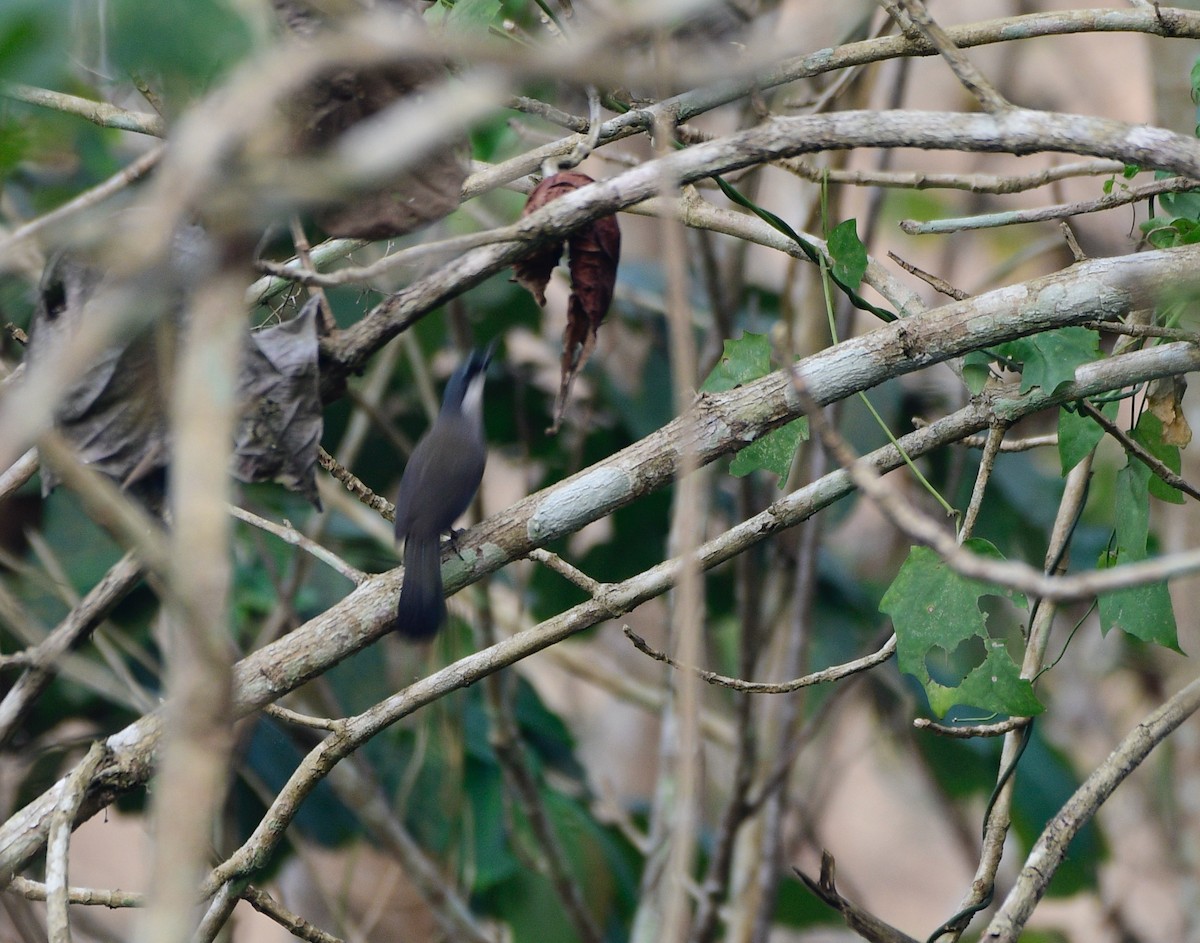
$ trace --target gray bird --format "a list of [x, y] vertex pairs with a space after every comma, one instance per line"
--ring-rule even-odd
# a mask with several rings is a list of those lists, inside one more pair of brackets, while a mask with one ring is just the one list
[[445, 620], [446, 612], [441, 575], [440, 534], [451, 532], [453, 523], [467, 510], [481, 482], [486, 460], [486, 450], [482, 420], [482, 392], [491, 349], [485, 352], [473, 351], [447, 382], [440, 414], [415, 448], [402, 475], [396, 506], [395, 531], [397, 541], [404, 540], [404, 578], [398, 605], [396, 629], [405, 638], [420, 642], [432, 638]]

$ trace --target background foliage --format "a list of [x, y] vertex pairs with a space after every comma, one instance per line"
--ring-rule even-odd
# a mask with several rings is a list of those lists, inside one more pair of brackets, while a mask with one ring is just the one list
[[[1196, 648], [1194, 476], [1184, 375], [1195, 345], [1194, 249], [1200, 226], [1196, 12], [1134, 3], [1104, 12], [996, 2], [986, 11], [930, 4], [954, 40], [923, 24], [924, 4], [682, 3], [644, 5], [468, 0], [398, 10], [277, 3], [20, 0], [0, 6], [0, 354], [5, 379], [0, 407], [0, 722], [4, 935], [17, 939], [202, 937], [405, 938], [605, 940], [824, 939], [848, 926], [869, 940], [1019, 931], [1046, 891], [1026, 939], [1190, 939], [1200, 926], [1196, 815], [1186, 787], [1200, 761], [1187, 726], [1107, 803], [1069, 814], [1079, 831], [1044, 889], [1030, 890], [1026, 857], [1132, 726], [1167, 702], [1155, 744], [1195, 709], [1194, 676], [1178, 653]], [[400, 582], [389, 523], [354, 488], [390, 497], [450, 371], [469, 348], [499, 342], [484, 409], [491, 461], [462, 557], [446, 554], [452, 618], [430, 649], [406, 647], [386, 632]], [[623, 238], [614, 299], [554, 433], [570, 279], [557, 268], [543, 309], [512, 277], [511, 264], [556, 238], [574, 241], [617, 210]], [[978, 565], [902, 526], [884, 500], [846, 489], [842, 448], [863, 456], [906, 436], [883, 489]], [[394, 192], [451, 195], [413, 230], [363, 235], [339, 228]], [[1142, 584], [1060, 597], [1024, 588], [1042, 569], [1098, 578], [1150, 560], [1167, 568]], [[526, 195], [542, 176], [578, 165], [599, 182], [523, 216]], [[984, 419], [927, 448], [928, 423], [973, 409]], [[80, 823], [70, 854], [45, 847], [54, 809]], [[320, 287], [294, 273], [358, 270], [395, 255], [397, 263]], [[348, 102], [362, 122], [328, 133], [325, 98]], [[1129, 361], [1141, 371], [1079, 395], [1086, 377]], [[123, 913], [64, 904], [69, 880]], [[797, 363], [823, 410], [813, 417], [785, 371]], [[63, 781], [96, 742], [108, 750], [73, 788]], [[117, 472], [101, 463], [120, 435], [138, 447]], [[38, 343], [68, 322], [71, 340], [38, 363]], [[1130, 256], [1125, 282], [1084, 260]], [[1030, 108], [1053, 114], [1056, 139], [1027, 143], [1040, 127]], [[125, 486], [120, 493], [80, 471], [79, 457]], [[837, 885], [818, 877], [823, 850], [838, 859]], [[937, 331], [964, 311], [960, 347]], [[845, 664], [830, 683], [783, 684]], [[73, 429], [65, 410], [82, 397], [93, 405]], [[1027, 562], [1023, 584], [998, 563]], [[320, 331], [294, 331], [303, 308]]]

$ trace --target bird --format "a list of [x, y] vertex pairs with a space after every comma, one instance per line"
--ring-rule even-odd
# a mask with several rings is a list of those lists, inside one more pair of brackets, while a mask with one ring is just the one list
[[486, 371], [491, 355], [491, 346], [485, 351], [473, 351], [448, 381], [439, 415], [414, 449], [401, 478], [395, 512], [395, 534], [397, 542], [404, 541], [404, 578], [397, 608], [396, 631], [411, 642], [433, 639], [447, 616], [441, 573], [440, 534], [447, 533], [454, 537], [452, 525], [467, 509], [480, 486], [486, 462], [486, 448], [482, 418], [482, 397]]

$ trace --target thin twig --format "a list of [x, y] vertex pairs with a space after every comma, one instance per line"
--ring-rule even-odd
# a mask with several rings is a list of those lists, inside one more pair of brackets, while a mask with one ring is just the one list
[[1047, 824], [1031, 850], [1010, 892], [992, 919], [981, 939], [990, 943], [1015, 943], [1031, 914], [1066, 855], [1068, 845], [1119, 785], [1146, 759], [1150, 752], [1200, 707], [1200, 679], [1191, 682], [1133, 728], [1106, 759], [1090, 775]]
[[237, 505], [228, 505], [229, 513], [235, 518], [269, 533], [288, 543], [305, 551], [357, 585], [362, 583], [368, 578], [367, 574], [343, 560], [331, 551], [306, 536], [287, 523], [277, 524]]
[[[1000, 443], [999, 452], [1004, 453], [1017, 453], [1045, 447], [1057, 447], [1059, 440], [1056, 432], [1042, 435], [1031, 436], [1018, 439], [1010, 439], [1006, 438]], [[967, 447], [977, 449], [986, 449], [988, 442], [988, 436], [968, 436], [961, 440], [961, 444]]]
[[797, 868], [792, 869], [813, 894], [840, 913], [849, 928], [864, 939], [876, 943], [918, 943], [914, 939], [841, 895], [836, 888], [834, 857], [827, 851], [823, 851], [819, 878], [813, 879]]
[[335, 732], [341, 728], [343, 722], [335, 719], [311, 716], [294, 711], [277, 704], [270, 704], [263, 707], [264, 713], [286, 724], [293, 724], [313, 729], [317, 729]]
[[1072, 227], [1068, 220], [1062, 220], [1059, 225], [1065, 240], [1075, 262], [1081, 262], [1086, 261], [1088, 257], [1080, 245]]
[[[505, 673], [496, 673], [484, 679], [485, 700], [489, 725], [489, 741], [496, 754], [505, 788], [505, 796], [510, 800], [505, 809], [510, 818], [514, 806], [519, 809], [531, 833], [533, 849], [516, 840], [521, 834], [515, 821], [511, 822], [515, 847], [520, 855], [532, 858], [532, 864], [549, 882], [578, 938], [585, 943], [602, 943], [603, 932], [589, 908], [581, 886], [572, 870], [568, 853], [548, 813], [536, 778], [523, 745], [513, 707], [513, 694]], [[490, 607], [485, 607], [479, 622], [477, 639], [487, 646], [496, 643], [495, 625]]]
[[104, 181], [90, 188], [69, 201], [42, 215], [21, 225], [0, 239], [0, 258], [16, 245], [49, 227], [59, 223], [79, 212], [97, 205], [114, 194], [124, 189], [150, 172], [158, 163], [164, 152], [165, 145], [157, 145]]
[[1082, 326], [1103, 332], [1138, 337], [1151, 337], [1162, 338], [1175, 341], [1182, 341], [1200, 345], [1200, 333], [1184, 329], [1167, 327], [1151, 324], [1144, 324], [1108, 321], [1098, 321], [1094, 322], [1084, 322]]
[[[949, 932], [956, 940], [964, 932], [973, 916], [990, 903], [1011, 823], [1011, 808], [1015, 787], [1015, 767], [1028, 741], [1029, 730], [1019, 727], [1005, 733], [998, 767], [997, 784], [987, 807], [978, 862], [974, 877], [955, 914], [931, 935], [931, 941]], [[1090, 455], [1069, 472], [1052, 529], [1043, 564], [1043, 571], [1048, 574], [1065, 572], [1070, 543], [1087, 495], [1091, 464]], [[1040, 673], [1056, 609], [1054, 601], [1038, 599], [1031, 603], [1034, 609], [1019, 676], [1032, 683]]]
[[1078, 405], [1081, 411], [1092, 419], [1119, 442], [1125, 450], [1147, 466], [1154, 475], [1170, 486], [1200, 501], [1200, 491], [1175, 472], [1106, 416], [1089, 402], [1082, 399]]
[[166, 126], [162, 118], [153, 114], [128, 111], [107, 103], [17, 83], [2, 83], [0, 87], [0, 95], [16, 100], [80, 117], [101, 126], [161, 137], [165, 136]]
[[288, 931], [293, 937], [313, 943], [344, 943], [341, 939], [317, 927], [298, 915], [285, 908], [269, 894], [261, 889], [253, 886], [247, 886], [241, 893], [241, 898], [249, 903], [254, 909], [268, 917]]
[[989, 724], [965, 725], [944, 725], [923, 717], [913, 720], [914, 728], [952, 739], [965, 739], [1000, 736], [1021, 728], [1029, 724], [1029, 718], [1021, 717], [1011, 717], [1003, 721]]
[[36, 448], [28, 450], [14, 463], [0, 475], [0, 501], [4, 501], [32, 478], [39, 468], [39, 460]]
[[807, 391], [801, 373], [794, 369], [792, 374], [797, 393], [822, 441], [836, 456], [859, 489], [873, 500], [890, 522], [914, 541], [932, 547], [950, 568], [961, 575], [1006, 587], [1030, 595], [1061, 602], [1082, 599], [1123, 588], [1157, 582], [1200, 569], [1200, 551], [1185, 551], [1151, 560], [1132, 563], [1110, 569], [1065, 576], [1049, 576], [1021, 562], [983, 558], [959, 546], [939, 522], [916, 510], [867, 462], [858, 460], [844, 439], [815, 414], [820, 410]]
[[[144, 894], [116, 889], [110, 890], [85, 887], [67, 887], [67, 899], [70, 904], [80, 905], [103, 906], [111, 909], [143, 907], [145, 903]], [[47, 885], [22, 876], [14, 876], [6, 889], [30, 901], [46, 901], [48, 897]]]
[[1101, 176], [1121, 173], [1124, 166], [1121, 162], [1109, 160], [1092, 160], [1062, 164], [1039, 171], [1019, 175], [928, 173], [921, 171], [885, 171], [865, 169], [857, 170], [818, 167], [800, 158], [789, 158], [776, 162], [776, 165], [806, 180], [819, 183], [824, 177], [831, 184], [909, 189], [951, 189], [983, 194], [1007, 195], [1040, 188], [1062, 180], [1085, 176]]
[[507, 106], [520, 112], [541, 118], [546, 121], [578, 134], [586, 133], [591, 125], [588, 119], [571, 114], [539, 100], [524, 96], [516, 96], [507, 101]]
[[80, 761], [67, 779], [66, 786], [60, 796], [50, 823], [46, 862], [47, 926], [50, 943], [72, 943], [68, 909], [69, 905], [68, 856], [71, 833], [75, 824], [75, 820], [95, 773], [108, 756], [107, 748], [101, 742], [93, 744], [84, 758]]
[[901, 230], [910, 235], [950, 234], [957, 232], [1049, 221], [1108, 210], [1144, 200], [1165, 193], [1190, 191], [1200, 188], [1200, 181], [1183, 175], [1150, 182], [1130, 189], [1110, 193], [1094, 199], [1052, 205], [1034, 209], [1006, 211], [973, 216], [922, 221], [907, 219], [898, 222]]
[[350, 494], [357, 498], [360, 502], [378, 513], [388, 521], [394, 520], [395, 509], [391, 502], [374, 492], [321, 447], [318, 452], [318, 462], [332, 477], [343, 485]]
[[923, 0], [896, 0], [906, 13], [916, 31], [928, 41], [946, 61], [959, 81], [984, 109], [993, 114], [1001, 114], [1012, 109], [1012, 105], [1002, 96], [962, 52], [947, 33], [929, 14]]
[[924, 281], [940, 293], [959, 301], [965, 300], [970, 297], [968, 293], [956, 288], [943, 279], [926, 271], [903, 259], [890, 249], [887, 256], [907, 271]]
[[58, 626], [28, 653], [29, 665], [25, 673], [16, 680], [0, 702], [0, 747], [7, 745], [20, 729], [20, 723], [61, 667], [63, 656], [81, 643], [107, 616], [116, 605], [136, 586], [143, 576], [143, 569], [134, 554], [125, 554], [86, 595]]
[[[301, 220], [297, 215], [293, 214], [290, 220], [290, 226], [293, 243], [296, 253], [296, 257], [303, 269], [310, 271], [314, 269], [311, 257], [311, 248]], [[311, 289], [311, 294], [317, 297], [321, 316], [321, 332], [327, 335], [334, 333], [337, 329], [337, 324], [324, 289], [316, 286]]]
[[742, 692], [760, 694], [779, 694], [790, 693], [809, 686], [835, 681], [870, 669], [889, 660], [896, 651], [896, 640], [893, 635], [878, 651], [850, 662], [828, 668], [785, 682], [755, 682], [726, 676], [690, 665], [682, 664], [665, 653], [655, 649], [625, 625], [623, 631], [637, 649], [657, 661], [662, 662], [675, 669], [691, 673], [709, 683]]
[[985, 490], [1000, 452], [1006, 429], [1004, 424], [998, 423], [990, 427], [981, 459], [971, 497], [959, 529], [958, 540], [960, 544], [972, 536], [975, 524], [982, 506]]
[[529, 555], [530, 559], [541, 563], [593, 597], [597, 597], [604, 591], [605, 585], [597, 581], [576, 567], [564, 560], [560, 556], [542, 548], [532, 550]]

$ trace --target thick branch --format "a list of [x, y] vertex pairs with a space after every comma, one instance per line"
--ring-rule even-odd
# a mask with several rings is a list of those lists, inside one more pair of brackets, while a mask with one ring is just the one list
[[557, 199], [514, 224], [515, 239], [471, 250], [387, 299], [352, 327], [326, 342], [322, 350], [327, 362], [321, 379], [327, 396], [381, 346], [430, 311], [523, 257], [535, 244], [567, 234], [587, 222], [625, 208], [657, 194], [664, 178], [688, 182], [790, 156], [822, 150], [867, 147], [910, 147], [1023, 154], [1044, 151], [1062, 151], [1111, 158], [1200, 178], [1200, 141], [1160, 129], [1089, 117], [1013, 109], [997, 115], [905, 111], [881, 112], [864, 111], [775, 119], [752, 129], [665, 156]]
[[[986, 294], [901, 321], [836, 346], [804, 361], [808, 386], [819, 402], [831, 402], [910, 370], [1033, 331], [1121, 313], [1148, 303], [1150, 287], [1177, 282], [1197, 267], [1200, 249], [1190, 247], [1085, 263], [1057, 275]], [[569, 534], [673, 480], [678, 452], [686, 441], [703, 464], [738, 449], [799, 414], [799, 404], [786, 371], [729, 392], [701, 397], [694, 409], [638, 443], [552, 487], [527, 498], [477, 526], [460, 544], [464, 560], [452, 556], [445, 571], [447, 591], [453, 592], [550, 541]], [[234, 671], [234, 711], [241, 717], [284, 695], [379, 638], [391, 626], [401, 574], [395, 569], [363, 584], [339, 603], [290, 634], [242, 659]], [[994, 408], [1007, 423], [1048, 406], [1163, 376], [1200, 368], [1200, 352], [1188, 344], [1169, 344], [1080, 367], [1077, 381], [1050, 397], [1037, 388], [1024, 397], [996, 401]], [[735, 530], [730, 539], [701, 553], [702, 565], [711, 567], [770, 535], [793, 525], [851, 490], [849, 476], [841, 470], [800, 491]], [[623, 610], [607, 593], [603, 603], [594, 602], [540, 632], [519, 634], [446, 670], [458, 684], [469, 683]], [[95, 779], [85, 812], [94, 812], [118, 795], [147, 781], [160, 729], [159, 715], [152, 713], [107, 740], [115, 760]], [[47, 819], [61, 784], [28, 805], [0, 828], [0, 883], [23, 867], [44, 845]], [[666, 590], [673, 580], [670, 562], [642, 575], [619, 603], [631, 607]], [[980, 404], [960, 413], [955, 438], [986, 428], [996, 414]], [[944, 430], [942, 420], [901, 440], [910, 455], [923, 454]], [[881, 468], [897, 467], [901, 457], [889, 447], [879, 453]]]

